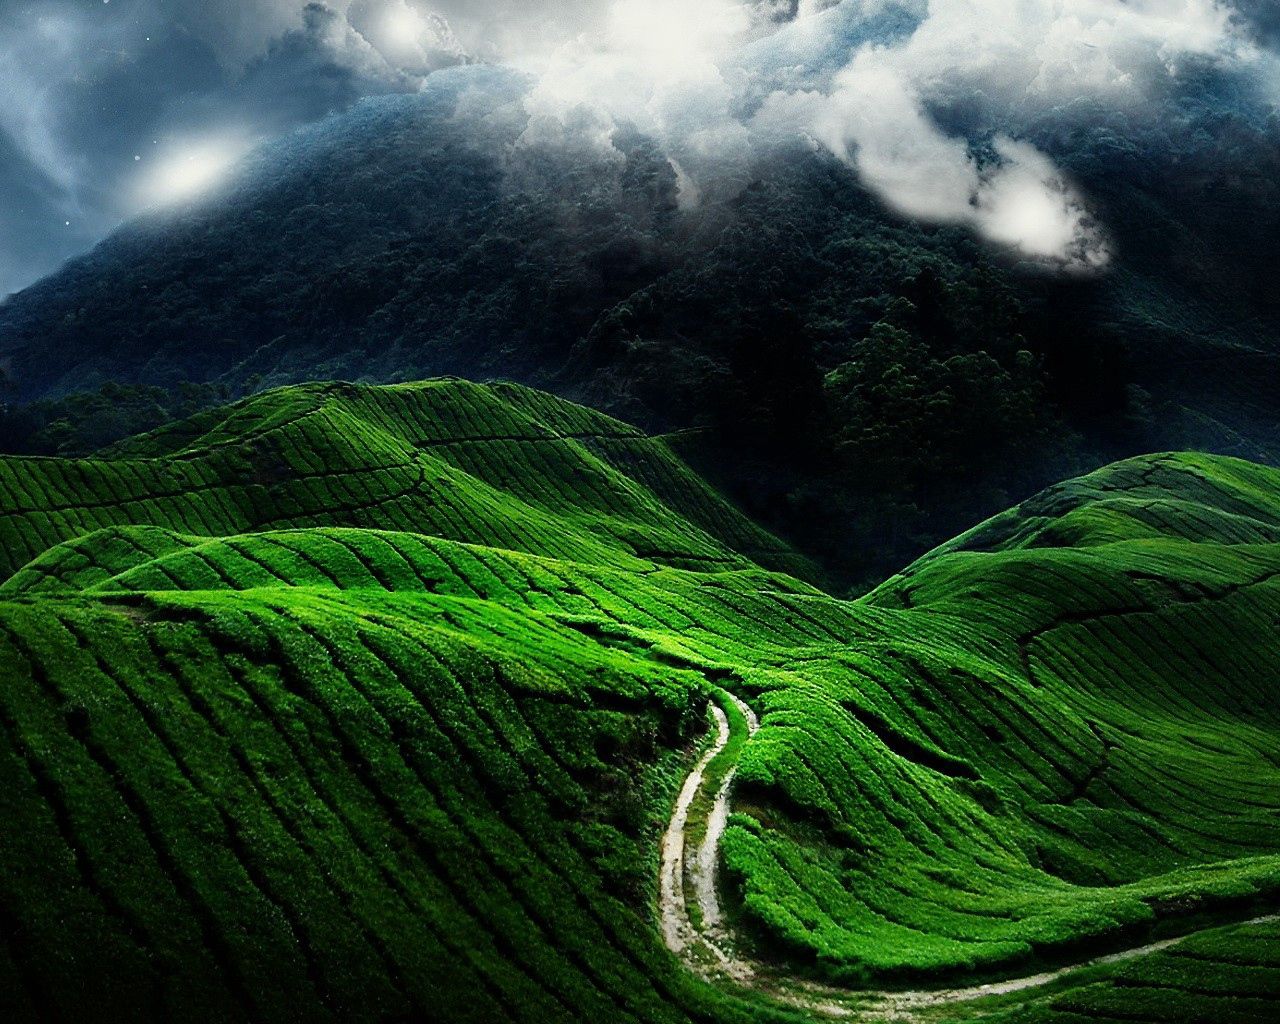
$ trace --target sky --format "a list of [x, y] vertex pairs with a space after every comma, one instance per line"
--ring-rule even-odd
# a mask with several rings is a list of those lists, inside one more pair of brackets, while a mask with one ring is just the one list
[[[992, 244], [1059, 268], [1097, 270], [1110, 259], [1104, 227], [1091, 214], [1087, 196], [1018, 130], [1032, 116], [1083, 95], [1118, 108], [1159, 110], [1155, 101], [1194, 62], [1210, 62], [1276, 82], [1273, 48], [1280, 39], [1275, 0], [703, 0], [84, 0], [0, 0], [0, 296], [31, 282], [141, 210], [195, 195], [252, 145], [350, 106], [363, 96], [414, 91], [437, 69], [469, 62], [510, 62], [531, 73], [529, 145], [587, 144], [608, 151], [612, 127], [625, 121], [650, 133], [667, 149], [691, 204], [765, 147], [799, 139], [844, 159], [887, 204], [908, 217], [967, 225]], [[982, 147], [940, 125], [936, 111], [962, 96], [981, 96], [989, 129]]]

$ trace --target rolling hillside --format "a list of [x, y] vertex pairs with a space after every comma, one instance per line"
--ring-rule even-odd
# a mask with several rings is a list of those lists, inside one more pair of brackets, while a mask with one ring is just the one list
[[[1274, 685], [1280, 600], [1280, 473], [1231, 459], [1173, 454], [1132, 460], [1044, 492], [927, 556], [857, 602], [818, 590], [811, 565], [720, 497], [663, 439], [527, 388], [447, 380], [400, 386], [306, 385], [267, 393], [118, 445], [89, 460], [0, 458], [0, 762], [3, 766], [0, 993], [7, 1019], [694, 1021], [913, 1019], [1264, 1021], [1280, 999], [1280, 931], [1264, 918], [1280, 905], [1280, 719]], [[723, 921], [689, 910], [690, 942], [664, 941], [659, 870], [673, 806], [686, 808], [686, 865], [675, 886], [699, 907], [696, 844], [710, 837]], [[1008, 991], [941, 996], [977, 982], [1018, 980], [1192, 932], [1186, 941]], [[713, 945], [746, 973], [707, 958]]]
[[[782, 543], [747, 520], [698, 479], [659, 441], [601, 414], [513, 385], [479, 386], [457, 380], [379, 388], [340, 384], [308, 385], [268, 393], [117, 445], [106, 460], [5, 459], [0, 475], [5, 514], [0, 531], [0, 571], [10, 572], [55, 544], [110, 525], [159, 526], [206, 537], [285, 527], [336, 525], [412, 531], [557, 558], [634, 568], [649, 564], [743, 566], [747, 555], [765, 564], [804, 566]], [[685, 521], [671, 528], [673, 506]]]

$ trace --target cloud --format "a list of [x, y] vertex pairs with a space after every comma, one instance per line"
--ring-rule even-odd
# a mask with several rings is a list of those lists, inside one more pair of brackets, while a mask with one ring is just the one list
[[1110, 259], [1104, 235], [1088, 211], [1085, 200], [1043, 153], [1026, 143], [1001, 135], [994, 136], [987, 152], [978, 151], [966, 139], [945, 134], [927, 115], [921, 97], [908, 81], [870, 50], [862, 52], [837, 78], [831, 93], [774, 94], [756, 116], [757, 123], [806, 123], [823, 146], [856, 169], [863, 182], [902, 215], [928, 222], [961, 224], [1028, 259], [1064, 269], [1100, 270]]
[[1105, 235], [1089, 211], [1086, 202], [1046, 155], [1026, 143], [997, 135], [993, 143], [999, 162], [981, 175], [974, 201], [973, 225], [981, 235], [1036, 260], [1074, 270], [1093, 270], [1105, 267], [1111, 258]]
[[[1242, 67], [1257, 63], [1258, 47], [1234, 8], [1214, 0], [801, 0], [707, 0], [694, 6], [677, 0], [608, 0], [574, 7], [580, 30], [557, 45], [518, 46], [507, 55], [537, 75], [527, 106], [533, 121], [523, 145], [576, 147], [608, 157], [611, 125], [629, 124], [654, 137], [669, 155], [689, 201], [733, 188], [759, 153], [809, 138], [846, 161], [893, 210], [924, 221], [962, 224], [1022, 258], [1058, 268], [1097, 270], [1109, 261], [1105, 232], [1089, 210], [1087, 199], [1052, 158], [1025, 138], [1035, 121], [1083, 98], [1138, 118], [1158, 116], [1159, 99], [1188, 69], [1209, 64]], [[550, 26], [566, 8], [553, 4]]]
[[739, 90], [723, 69], [741, 42], [757, 25], [755, 6], [732, 0], [708, 0], [693, 6], [685, 0], [613, 0], [599, 20], [596, 34], [575, 36], [549, 52], [525, 57], [522, 62], [537, 78], [526, 105], [535, 119], [581, 120], [581, 108], [594, 109], [609, 124], [625, 123], [655, 138], [686, 177], [697, 177], [704, 171], [723, 178], [732, 166], [749, 158], [748, 130], [733, 111]]
[[1088, 200], [1054, 162], [1066, 154], [1030, 144], [1037, 124], [1084, 98], [1096, 109], [1123, 111], [1129, 120], [1158, 117], [1160, 96], [1205, 66], [1274, 74], [1280, 27], [1272, 0], [650, 0], [113, 0], [0, 0], [0, 177], [23, 202], [0, 204], [0, 293], [39, 274], [137, 209], [142, 181], [210, 141], [264, 139], [349, 106], [362, 96], [415, 90], [440, 67], [474, 61], [510, 62], [533, 77], [522, 115], [529, 120], [513, 167], [553, 152], [617, 161], [612, 139], [621, 125], [650, 135], [670, 158], [688, 206], [734, 192], [759, 155], [803, 143], [830, 149], [894, 210], [922, 220], [964, 224], [993, 243], [1050, 266], [1095, 267], [1104, 262], [1104, 232], [1088, 211]]
[[[931, 0], [914, 30], [891, 44], [862, 44], [826, 94], [810, 102], [814, 136], [857, 170], [864, 181], [898, 211], [923, 220], [968, 224], [984, 237], [1035, 261], [1073, 269], [1098, 269], [1108, 262], [1107, 244], [1084, 199], [1048, 155], [1007, 133], [1030, 117], [1082, 97], [1140, 110], [1192, 60], [1245, 61], [1256, 55], [1250, 43], [1237, 32], [1231, 10], [1211, 0]], [[958, 104], [978, 109], [968, 118], [971, 137], [945, 133], [929, 110]], [[992, 155], [986, 160], [973, 142], [986, 131]]]

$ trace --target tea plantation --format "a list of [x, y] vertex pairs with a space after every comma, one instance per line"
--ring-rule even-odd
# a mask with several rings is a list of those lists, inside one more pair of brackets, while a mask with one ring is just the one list
[[[0, 458], [0, 997], [4, 1019], [133, 1020], [758, 1021], [809, 1020], [825, 1011], [775, 979], [851, 992], [941, 988], [1020, 977], [1194, 931], [1179, 944], [988, 1000], [922, 1002], [905, 1017], [1066, 1024], [1082, 1020], [1263, 1021], [1280, 1015], [1280, 927], [1259, 919], [1280, 907], [1280, 473], [1230, 459], [1174, 454], [1131, 460], [1048, 490], [939, 549], [855, 602], [823, 593], [814, 567], [723, 499], [660, 438], [530, 389], [447, 380], [398, 386], [309, 385], [273, 391], [115, 446], [91, 460]], [[765, 968], [755, 985], [730, 981], [668, 952], [657, 923], [659, 840], [708, 727], [707, 702], [727, 689], [760, 716], [759, 732], [726, 748], [736, 760], [732, 813], [721, 843], [723, 900], [740, 954]]]

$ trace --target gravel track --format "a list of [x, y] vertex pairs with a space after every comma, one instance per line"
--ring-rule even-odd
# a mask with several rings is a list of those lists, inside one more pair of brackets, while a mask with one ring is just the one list
[[[726, 922], [717, 886], [720, 841], [728, 822], [736, 763], [725, 772], [707, 813], [705, 833], [695, 849], [689, 849], [686, 835], [694, 805], [705, 784], [708, 769], [726, 748], [733, 734], [725, 708], [713, 700], [709, 706], [715, 722], [716, 735], [684, 781], [662, 840], [659, 909], [664, 942], [693, 970], [709, 980], [726, 977], [768, 999], [824, 1017], [873, 1021], [913, 1021], [922, 1010], [1038, 988], [1085, 969], [1134, 959], [1174, 947], [1197, 932], [1151, 943], [1044, 972], [972, 986], [911, 991], [846, 989], [807, 980], [779, 976], [776, 969], [739, 954]], [[748, 705], [732, 694], [720, 693], [718, 699], [737, 708], [745, 720], [749, 739], [759, 728], [759, 719]], [[1280, 920], [1280, 915], [1267, 915], [1239, 923], [1254, 924]], [[688, 892], [699, 910], [699, 923], [690, 918]]]

